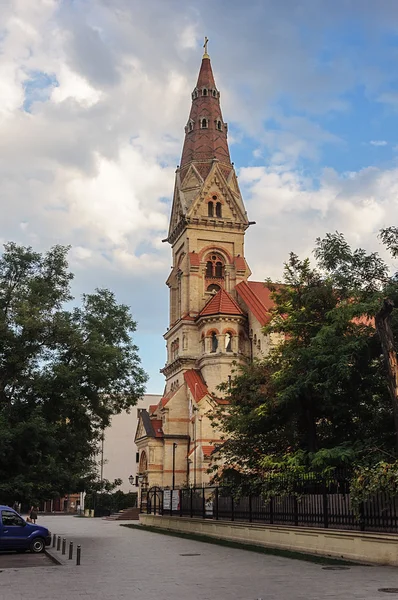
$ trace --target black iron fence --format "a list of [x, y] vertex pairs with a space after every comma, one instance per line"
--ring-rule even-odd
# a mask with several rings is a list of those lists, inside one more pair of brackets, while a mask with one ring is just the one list
[[[341, 478], [326, 480], [316, 477], [306, 476], [289, 483], [289, 493], [270, 490], [270, 485], [264, 484], [263, 488], [256, 493], [242, 492], [238, 493], [227, 487], [204, 487], [173, 489], [152, 488], [141, 493], [141, 509], [143, 513], [207, 519], [236, 521], [291, 526], [314, 527], [368, 531], [398, 532], [398, 501], [380, 493], [357, 506], [353, 506], [347, 479]], [[278, 485], [282, 483], [280, 479]]]

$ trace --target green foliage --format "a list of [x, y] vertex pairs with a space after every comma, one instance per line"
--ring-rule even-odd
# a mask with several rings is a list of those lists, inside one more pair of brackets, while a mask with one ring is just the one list
[[362, 503], [380, 494], [384, 494], [389, 499], [395, 499], [398, 495], [398, 461], [391, 462], [381, 461], [372, 465], [362, 465], [358, 466], [352, 478], [350, 487], [351, 497], [351, 503], [356, 514], [360, 517], [360, 508]]
[[[336, 232], [316, 241], [315, 253], [317, 264], [314, 268], [308, 259], [300, 260], [293, 252], [285, 265], [283, 282], [275, 284], [267, 281], [275, 304], [264, 332], [272, 337], [274, 345], [267, 357], [261, 362], [243, 366], [235, 375], [230, 386], [220, 386], [231, 403], [226, 409], [220, 408], [215, 420], [226, 432], [226, 439], [220, 451], [230, 478], [233, 471], [235, 485], [257, 484], [270, 475], [308, 473], [325, 474], [336, 468], [351, 468], [356, 464], [368, 465], [377, 463], [388, 453], [394, 453], [394, 421], [385, 363], [378, 333], [375, 329], [375, 318], [386, 296], [398, 302], [398, 278], [390, 275], [388, 266], [377, 253], [367, 253], [362, 249], [352, 250], [342, 235]], [[398, 246], [398, 228], [389, 228], [381, 232], [380, 238], [395, 257]], [[398, 335], [397, 311], [393, 310], [391, 315], [392, 331]], [[217, 472], [215, 478], [222, 479], [224, 474]]]
[[85, 500], [85, 508], [90, 509], [94, 509], [99, 508], [108, 510], [112, 513], [116, 513], [122, 510], [132, 507], [136, 507], [138, 494], [135, 492], [125, 493], [119, 490], [112, 493], [111, 490], [104, 492], [92, 492], [86, 495]]
[[103, 428], [109, 424], [112, 415], [131, 407], [143, 393], [147, 377], [141, 367], [137, 348], [131, 339], [136, 327], [127, 306], [118, 304], [110, 290], [100, 290], [83, 296], [81, 304], [67, 311], [66, 303], [71, 302], [70, 283], [74, 276], [68, 271], [67, 248], [58, 245], [43, 255], [9, 242], [0, 259], [0, 499], [6, 502], [31, 498], [44, 499], [87, 488], [97, 479], [95, 457]]

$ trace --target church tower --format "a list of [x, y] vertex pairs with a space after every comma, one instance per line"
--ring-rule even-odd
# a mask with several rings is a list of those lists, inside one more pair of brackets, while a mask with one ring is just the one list
[[135, 440], [140, 451], [140, 472], [148, 474], [147, 484], [164, 486], [207, 483], [211, 475], [207, 473], [215, 446], [222, 436], [213, 429], [209, 416], [218, 404], [225, 402], [217, 386], [223, 382], [228, 382], [234, 363], [253, 357], [247, 309], [252, 293], [247, 282], [250, 272], [244, 257], [244, 236], [249, 224], [228, 146], [228, 127], [223, 118], [220, 105], [220, 93], [215, 82], [206, 42], [205, 49], [196, 85], [192, 92], [192, 105], [186, 126], [181, 162], [176, 171], [175, 186], [167, 241], [172, 249], [172, 270], [166, 282], [170, 291], [170, 311], [169, 326], [164, 336], [167, 346], [167, 361], [162, 371], [166, 378], [164, 395], [160, 404], [150, 408], [148, 415], [142, 412]]

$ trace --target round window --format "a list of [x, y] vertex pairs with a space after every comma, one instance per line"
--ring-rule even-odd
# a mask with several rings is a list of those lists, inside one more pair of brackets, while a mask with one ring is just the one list
[[212, 258], [211, 256], [212, 260], [217, 260], [217, 256], [213, 255], [212, 254]]
[[217, 200], [217, 196], [215, 195], [213, 195], [212, 198], [213, 200]]

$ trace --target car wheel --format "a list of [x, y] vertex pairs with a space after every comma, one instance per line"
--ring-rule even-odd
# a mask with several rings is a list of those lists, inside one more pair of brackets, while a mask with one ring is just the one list
[[33, 553], [40, 553], [44, 551], [45, 547], [45, 540], [39, 537], [34, 539], [30, 545], [30, 551]]

